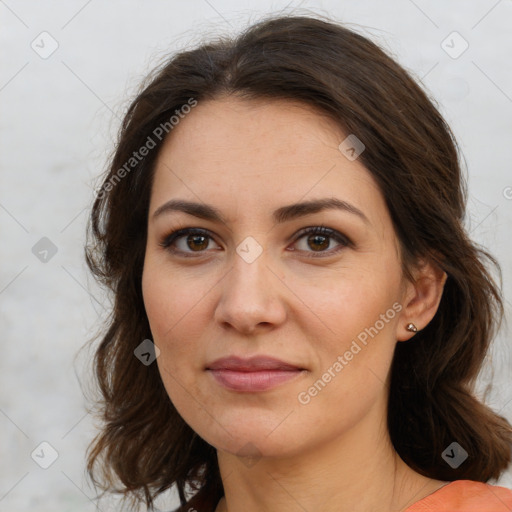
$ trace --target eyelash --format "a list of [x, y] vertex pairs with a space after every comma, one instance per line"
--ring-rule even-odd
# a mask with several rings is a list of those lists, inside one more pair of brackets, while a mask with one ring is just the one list
[[[332, 238], [341, 244], [337, 248], [326, 251], [312, 251], [312, 254], [305, 256], [314, 258], [323, 257], [321, 254], [326, 254], [330, 256], [337, 253], [346, 247], [354, 245], [351, 240], [337, 231], [321, 225], [305, 228], [298, 233], [293, 243], [294, 244], [306, 235], [315, 234], [323, 235], [328, 238]], [[180, 254], [186, 257], [198, 257], [191, 253], [171, 248], [171, 245], [180, 238], [186, 235], [201, 235], [213, 239], [208, 230], [197, 228], [185, 228], [176, 230], [165, 236], [159, 245], [173, 253]], [[200, 255], [207, 251], [197, 251], [196, 254]]]

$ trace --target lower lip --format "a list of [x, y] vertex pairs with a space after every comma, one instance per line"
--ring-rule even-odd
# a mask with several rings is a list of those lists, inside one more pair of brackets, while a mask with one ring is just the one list
[[292, 370], [288, 371], [278, 370], [263, 370], [251, 372], [236, 371], [223, 369], [224, 370], [208, 370], [221, 385], [231, 390], [238, 391], [253, 392], [264, 391], [275, 387], [282, 383], [290, 380], [302, 374], [304, 370]]

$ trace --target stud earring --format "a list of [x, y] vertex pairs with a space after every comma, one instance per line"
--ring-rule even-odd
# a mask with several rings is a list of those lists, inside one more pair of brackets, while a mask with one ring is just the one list
[[406, 327], [407, 330], [411, 332], [417, 332], [418, 330], [414, 323], [409, 323]]

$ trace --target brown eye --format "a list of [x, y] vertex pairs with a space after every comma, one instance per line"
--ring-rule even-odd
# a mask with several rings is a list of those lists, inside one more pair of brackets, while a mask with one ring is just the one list
[[187, 236], [186, 241], [188, 247], [193, 250], [197, 249], [199, 251], [207, 248], [208, 244], [208, 237], [203, 235], [199, 235], [193, 234]]
[[310, 235], [307, 240], [310, 245], [311, 243], [310, 247], [316, 249], [321, 250], [321, 251], [326, 249], [329, 245], [329, 237], [323, 235], [313, 234], [315, 235]]
[[179, 253], [188, 256], [192, 253], [201, 253], [206, 252], [206, 250], [213, 239], [209, 233], [205, 230], [197, 228], [187, 228], [178, 230], [165, 237], [163, 241], [159, 245], [174, 253]]
[[[341, 250], [346, 247], [352, 245], [352, 243], [348, 238], [337, 231], [323, 226], [316, 226], [314, 227], [306, 228], [299, 236], [296, 240], [296, 244], [300, 239], [305, 239], [305, 243], [303, 243], [303, 247], [299, 249], [301, 252], [310, 253], [307, 257], [317, 257], [317, 252], [319, 257], [325, 254], [329, 256], [340, 251]], [[335, 240], [339, 245], [332, 250], [328, 250], [331, 244], [331, 240]]]

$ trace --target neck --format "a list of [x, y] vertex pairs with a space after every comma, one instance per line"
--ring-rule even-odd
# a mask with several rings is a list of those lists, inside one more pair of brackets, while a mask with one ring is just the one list
[[[300, 507], [304, 510], [321, 510], [325, 512], [379, 512], [402, 511], [441, 486], [442, 482], [422, 476], [407, 466], [394, 450], [385, 426], [370, 415], [341, 437], [326, 442], [299, 453], [292, 453], [282, 457], [264, 456], [257, 460], [245, 461], [230, 453], [218, 450], [219, 467], [225, 492], [216, 512], [258, 512], [262, 510], [269, 512], [296, 512]], [[374, 425], [381, 425], [380, 430]]]

